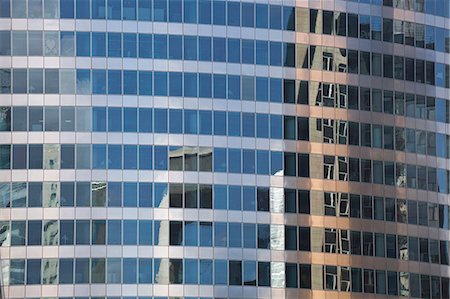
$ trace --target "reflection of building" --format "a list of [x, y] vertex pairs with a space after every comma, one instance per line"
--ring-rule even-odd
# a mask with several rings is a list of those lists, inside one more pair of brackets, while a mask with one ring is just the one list
[[450, 2], [441, 0], [277, 1], [195, 0], [0, 0], [0, 233], [1, 295], [6, 298], [325, 298], [364, 296], [428, 298], [450, 298], [449, 256], [450, 132], [450, 63]]

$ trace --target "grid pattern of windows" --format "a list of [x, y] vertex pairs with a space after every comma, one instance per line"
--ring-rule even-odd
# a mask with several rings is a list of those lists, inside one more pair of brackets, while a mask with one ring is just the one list
[[8, 298], [126, 299], [299, 298], [341, 296], [336, 292], [420, 298], [449, 298], [449, 253], [450, 133], [449, 129], [450, 49], [450, 2], [439, 0], [256, 1], [218, 0], [0, 0], [0, 247], [1, 258], [0, 293]]

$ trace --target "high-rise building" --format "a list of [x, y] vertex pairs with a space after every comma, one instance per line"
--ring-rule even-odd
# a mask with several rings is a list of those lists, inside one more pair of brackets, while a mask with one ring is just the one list
[[450, 0], [0, 0], [0, 288], [3, 298], [125, 299], [214, 298], [352, 298], [399, 296], [421, 298], [449, 298], [450, 184]]

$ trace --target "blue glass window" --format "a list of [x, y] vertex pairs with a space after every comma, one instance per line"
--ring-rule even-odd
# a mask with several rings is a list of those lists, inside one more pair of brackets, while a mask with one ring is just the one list
[[214, 111], [214, 135], [226, 135], [226, 112], [220, 111]]
[[[150, 183], [139, 183], [139, 207], [152, 207], [152, 184]], [[141, 220], [141, 222], [146, 223], [146, 221]], [[141, 227], [140, 229], [140, 235], [141, 233]], [[151, 241], [151, 237], [150, 235], [150, 239]], [[151, 232], [151, 227], [150, 230]]]
[[[228, 208], [231, 210], [241, 210], [241, 187], [239, 186], [229, 186], [228, 189], [228, 200], [229, 198]], [[233, 231], [229, 230], [232, 232], [235, 232]]]
[[161, 146], [155, 146], [154, 149], [154, 169], [157, 170], [167, 170], [168, 158], [168, 154], [167, 147]]
[[108, 147], [108, 169], [122, 169], [122, 145], [115, 145], [109, 144]]
[[183, 2], [184, 8], [184, 22], [187, 23], [196, 23], [197, 21], [197, 1], [195, 0], [186, 0]]
[[184, 73], [184, 96], [187, 97], [197, 97], [197, 74], [195, 73]]
[[211, 46], [211, 38], [209, 37], [199, 37], [198, 41], [199, 45], [198, 47], [199, 51], [199, 60], [202, 61], [211, 61], [212, 57]]
[[125, 182], [123, 188], [124, 191], [123, 196], [123, 206], [126, 207], [137, 207], [137, 191], [138, 193], [137, 187], [137, 183], [133, 183]]
[[242, 26], [245, 27], [254, 27], [255, 14], [254, 12], [255, 8], [255, 4], [251, 3], [242, 2]]
[[255, 188], [253, 187], [244, 186], [243, 189], [243, 210], [246, 211], [255, 211], [256, 209], [256, 203], [255, 192]]
[[167, 96], [167, 73], [163, 72], [155, 72], [154, 75], [154, 95], [157, 96]]
[[281, 139], [282, 137], [282, 116], [273, 114], [274, 115], [270, 115], [270, 138], [277, 139]]
[[136, 95], [137, 93], [137, 72], [135, 71], [124, 71], [124, 76], [123, 93], [127, 95]]
[[168, 47], [167, 46], [167, 35], [163, 35], [158, 34], [154, 35], [154, 58], [157, 59], [167, 59], [167, 51]]
[[64, 1], [64, 5], [60, 5], [60, 17], [64, 19], [70, 19], [74, 18], [74, 0], [61, 0], [61, 2]]
[[139, 261], [139, 270], [138, 274], [139, 280], [138, 282], [142, 284], [148, 284], [152, 283], [152, 259], [150, 258], [140, 258]]
[[93, 125], [93, 131], [96, 132], [105, 132], [106, 130], [106, 108], [102, 107], [95, 107], [92, 109]]
[[182, 73], [176, 72], [170, 72], [169, 75], [169, 96], [182, 96]]
[[268, 6], [264, 4], [256, 4], [256, 27], [259, 28], [268, 28]]
[[198, 226], [197, 222], [193, 222], [187, 221], [185, 222], [184, 231], [184, 245], [187, 246], [198, 246]]
[[242, 116], [242, 136], [247, 137], [254, 137], [255, 135], [255, 115], [252, 113], [243, 113]]
[[127, 132], [137, 132], [137, 109], [135, 108], [124, 108], [124, 131]]
[[169, 112], [169, 133], [174, 134], [181, 134], [182, 132], [182, 124], [183, 126], [182, 117], [182, 111], [184, 110], [174, 109], [170, 109]]
[[187, 134], [196, 134], [198, 133], [198, 129], [197, 120], [198, 122], [197, 110], [184, 110], [184, 133]]
[[214, 246], [217, 247], [226, 247], [227, 245], [227, 226], [225, 222], [215, 222], [214, 225]]
[[123, 244], [126, 245], [136, 245], [137, 243], [137, 221], [135, 220], [124, 220], [123, 223]]
[[92, 147], [92, 165], [93, 169], [105, 169], [106, 167], [106, 146], [103, 144], [94, 144]]
[[29, 285], [37, 285], [41, 283], [41, 259], [27, 259], [27, 279], [26, 284]]
[[92, 35], [92, 56], [97, 57], [106, 57], [106, 34], [101, 32], [93, 32]]
[[[122, 74], [120, 70], [108, 70], [108, 94], [117, 95], [122, 94]], [[95, 79], [95, 74], [99, 71], [94, 71], [94, 81]], [[94, 89], [95, 87], [95, 82], [94, 84]]]
[[138, 19], [141, 21], [149, 21], [153, 18], [151, 18], [152, 14], [152, 5], [151, 7], [152, 1], [146, 0], [138, 0]]
[[156, 22], [166, 22], [167, 20], [167, 0], [155, 0], [153, 1], [154, 5], [154, 16], [153, 20]]
[[242, 246], [241, 241], [242, 243], [242, 234], [241, 223], [229, 223], [229, 231], [234, 233], [230, 233], [229, 238], [229, 247], [231, 247], [238, 248]]
[[89, 0], [76, 0], [76, 18], [79, 19], [89, 19], [90, 17], [90, 5]]
[[124, 145], [124, 169], [137, 169], [137, 146], [135, 145]]
[[256, 64], [261, 65], [268, 65], [268, 45], [266, 41], [256, 41]]
[[200, 284], [205, 285], [210, 285], [213, 283], [212, 278], [212, 273], [213, 269], [212, 260], [200, 260]]
[[226, 75], [224, 75], [214, 74], [214, 98], [220, 98], [225, 99], [226, 97]]
[[211, 0], [198, 0], [198, 2], [199, 8], [198, 6], [199, 13], [198, 17], [199, 21], [199, 24], [211, 24], [211, 8], [212, 8], [211, 4]]
[[126, 20], [136, 20], [136, 0], [123, 0], [123, 19]]
[[240, 26], [240, 18], [241, 20], [240, 11], [240, 2], [234, 2], [229, 1], [231, 2], [227, 2], [228, 6], [227, 9], [227, 13], [228, 17], [227, 24], [230, 26]]
[[271, 174], [274, 175], [275, 175], [282, 170], [283, 170], [283, 161], [282, 152], [271, 152], [271, 156], [270, 160], [271, 164]]
[[254, 41], [252, 40], [242, 40], [242, 63], [247, 64], [254, 64]]
[[116, 107], [109, 107], [108, 110], [108, 131], [111, 132], [121, 132], [122, 130], [122, 108]]
[[120, 57], [122, 56], [121, 33], [108, 33], [108, 57]]
[[214, 260], [214, 268], [215, 272], [214, 277], [214, 284], [220, 285], [224, 285], [227, 284], [227, 280], [228, 272], [227, 267], [228, 262], [225, 260]]
[[184, 283], [187, 284], [198, 284], [198, 260], [194, 259], [185, 259], [184, 262], [184, 275], [185, 279]]
[[182, 22], [182, 1], [180, 0], [169, 0], [169, 22]]
[[182, 58], [182, 49], [183, 51], [182, 42], [182, 36], [178, 35], [170, 35], [169, 38], [169, 59], [174, 59], [181, 60]]
[[122, 203], [122, 183], [118, 182], [108, 182], [107, 189], [108, 187], [108, 193], [107, 197], [108, 207], [120, 207]]
[[152, 132], [152, 110], [149, 108], [140, 108], [139, 111], [139, 132]]
[[200, 222], [199, 224], [200, 228], [199, 232], [200, 238], [199, 237], [200, 244], [198, 245], [202, 246], [211, 247], [212, 245], [212, 223], [210, 222]]
[[152, 169], [152, 147], [150, 146], [140, 145], [139, 148], [139, 169], [142, 170], [148, 170]]
[[108, 245], [121, 245], [122, 235], [121, 220], [108, 220], [108, 226], [107, 224], [108, 230], [108, 234], [107, 232], [108, 238], [108, 242], [107, 240]]
[[184, 59], [187, 60], [197, 60], [197, 37], [195, 36], [184, 36]]
[[227, 209], [227, 197], [228, 199], [227, 192], [227, 186], [225, 185], [214, 185], [214, 209]]
[[88, 32], [76, 32], [76, 55], [79, 56], [90, 56], [90, 33]]
[[214, 171], [217, 172], [226, 172], [227, 160], [226, 149], [222, 148], [215, 148], [213, 158], [214, 156]]
[[137, 57], [137, 38], [136, 34], [128, 33], [124, 33], [123, 36], [123, 57], [133, 57], [133, 58]]
[[281, 25], [282, 21], [281, 15], [282, 11], [281, 10], [281, 6], [275, 5], [270, 5], [270, 29], [274, 29], [279, 30], [281, 29]]
[[226, 39], [224, 38], [213, 37], [213, 60], [216, 62], [225, 62], [226, 60]]
[[139, 58], [151, 58], [152, 56], [152, 35], [148, 34], [139, 34], [138, 38], [139, 42]]
[[228, 62], [233, 63], [239, 63], [241, 62], [240, 55], [241, 47], [240, 43], [240, 39], [232, 39], [230, 38], [226, 41], [228, 41]]
[[256, 128], [257, 132], [256, 136], [259, 138], [267, 138], [269, 137], [268, 120], [268, 115], [266, 114], [257, 114], [256, 121]]
[[275, 66], [281, 66], [282, 60], [282, 44], [279, 42], [270, 42], [270, 65]]
[[277, 78], [270, 78], [270, 101], [272, 102], [276, 102], [278, 103], [282, 101], [282, 80]]
[[240, 119], [241, 121], [240, 112], [228, 112], [228, 135], [231, 136], [240, 136], [241, 134], [241, 126]]
[[148, 71], [140, 71], [139, 74], [139, 95], [152, 95], [152, 72]]
[[73, 259], [59, 259], [59, 284], [73, 284]]
[[[92, 19], [105, 19], [106, 17], [106, 11], [105, 0], [92, 0]], [[66, 4], [64, 0], [64, 3], [60, 3], [64, 5], [60, 5], [62, 6], [65, 6]]]
[[239, 149], [228, 149], [228, 171], [232, 173], [241, 173], [241, 150]]
[[107, 0], [107, 18], [110, 20], [120, 20], [121, 18], [121, 0]]
[[256, 151], [256, 167], [257, 165], [256, 172], [258, 174], [263, 174], [268, 175], [269, 173], [269, 152], [267, 151]]
[[89, 94], [91, 91], [91, 87], [90, 70], [88, 70], [78, 69], [76, 74], [77, 78], [76, 77], [77, 90], [77, 94]]
[[211, 74], [199, 74], [199, 97], [202, 98], [211, 98], [212, 96], [212, 89], [211, 78]]
[[213, 2], [213, 24], [216, 25], [225, 25], [226, 8], [225, 1], [215, 0]]
[[212, 131], [212, 113], [209, 111], [199, 111], [199, 132], [200, 134], [211, 135]]
[[254, 150], [243, 150], [243, 173], [255, 174], [255, 154]]
[[106, 71], [102, 70], [93, 70], [93, 74], [92, 89], [93, 94], [106, 94]]
[[235, 76], [229, 75], [228, 78], [228, 99], [239, 100], [240, 98], [240, 76]]
[[124, 258], [123, 261], [123, 268], [122, 266], [123, 274], [123, 283], [126, 284], [135, 284], [137, 280], [137, 262], [135, 258]]
[[167, 116], [167, 109], [154, 109], [154, 129], [155, 133], [167, 133], [167, 125], [168, 121]]
[[269, 98], [268, 93], [269, 86], [268, 83], [268, 78], [262, 77], [256, 77], [256, 100], [259, 101], [268, 101]]

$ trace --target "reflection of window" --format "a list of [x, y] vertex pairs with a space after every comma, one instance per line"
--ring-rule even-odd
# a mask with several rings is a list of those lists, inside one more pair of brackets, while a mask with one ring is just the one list
[[337, 271], [337, 267], [335, 266], [325, 266], [324, 269], [324, 288], [327, 290], [337, 290], [338, 280]]
[[349, 254], [350, 252], [350, 240], [349, 231], [344, 229], [339, 229], [338, 232], [338, 237], [337, 241], [338, 253], [343, 254]]
[[325, 240], [324, 245], [323, 252], [328, 253], [335, 253], [336, 251], [336, 229], [329, 228], [325, 228]]
[[334, 179], [334, 169], [335, 157], [333, 156], [324, 156], [323, 159], [323, 175], [324, 179]]

